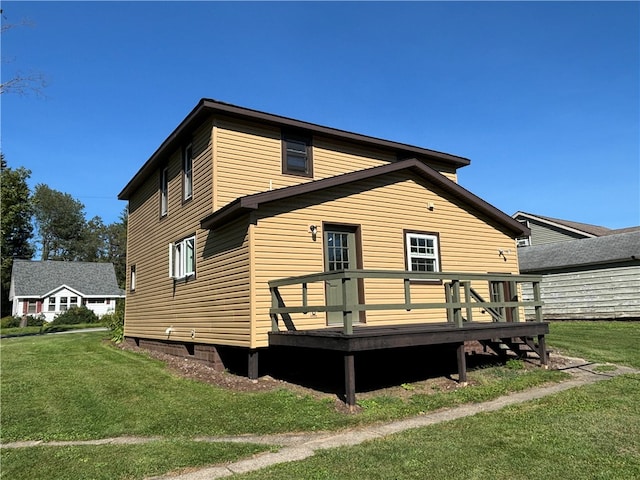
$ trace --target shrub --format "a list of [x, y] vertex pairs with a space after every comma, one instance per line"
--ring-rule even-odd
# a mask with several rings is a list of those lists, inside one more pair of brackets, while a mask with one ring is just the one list
[[34, 315], [29, 315], [27, 318], [27, 326], [43, 326], [45, 323], [45, 319], [44, 315], [32, 316]]
[[114, 312], [102, 316], [101, 320], [111, 331], [111, 340], [115, 343], [121, 343], [124, 338], [124, 312], [125, 300], [117, 300], [116, 307]]
[[0, 320], [0, 328], [4, 329], [7, 328], [12, 328], [19, 327], [20, 325], [20, 317], [8, 316], [1, 319]]
[[74, 306], [65, 312], [57, 316], [48, 326], [67, 325], [71, 325], [87, 323], [98, 323], [99, 319], [93, 311], [84, 306]]

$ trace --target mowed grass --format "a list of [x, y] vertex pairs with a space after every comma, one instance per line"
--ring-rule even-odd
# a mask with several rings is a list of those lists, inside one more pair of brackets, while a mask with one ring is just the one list
[[550, 326], [550, 333], [547, 338], [550, 345], [556, 349], [568, 355], [580, 356], [594, 362], [607, 362], [631, 366], [640, 369], [640, 322], [624, 321], [568, 321], [566, 322], [553, 322]]
[[319, 399], [284, 389], [258, 393], [239, 393], [179, 377], [167, 370], [163, 363], [143, 355], [115, 348], [102, 340], [104, 334], [97, 332], [53, 336], [4, 339], [0, 344], [2, 367], [1, 389], [2, 411], [2, 438], [3, 442], [25, 440], [76, 440], [105, 438], [126, 435], [190, 438], [200, 435], [211, 435], [329, 430], [365, 423], [400, 418], [440, 408], [492, 399], [504, 394], [563, 379], [567, 375], [560, 372], [538, 370], [528, 371], [499, 367], [471, 372], [468, 378], [477, 385], [448, 392], [423, 393], [418, 390], [408, 400], [397, 397], [375, 397], [362, 402], [362, 411], [355, 416], [336, 411], [333, 398]]
[[141, 479], [156, 475], [231, 461], [269, 450], [270, 446], [246, 444], [209, 443], [180, 440], [171, 440], [132, 445], [68, 446], [52, 447], [44, 446], [3, 450], [0, 478], [19, 480], [45, 479], [50, 480], [90, 480]]
[[234, 478], [245, 480], [305, 479], [309, 480], [332, 479], [407, 479], [454, 480], [458, 479], [535, 480], [561, 479], [566, 480], [614, 479], [627, 480], [640, 478], [640, 376], [625, 376], [560, 393], [540, 400], [506, 408], [502, 410], [410, 431], [355, 446], [316, 452], [315, 456], [303, 461], [279, 465]]

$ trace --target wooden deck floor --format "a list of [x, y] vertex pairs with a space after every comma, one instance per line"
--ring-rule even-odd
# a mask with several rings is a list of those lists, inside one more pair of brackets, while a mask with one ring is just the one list
[[286, 346], [341, 351], [344, 355], [345, 398], [347, 405], [355, 406], [355, 370], [354, 355], [359, 352], [395, 348], [435, 345], [453, 344], [457, 346], [458, 376], [460, 383], [466, 383], [466, 360], [464, 346], [465, 342], [474, 340], [485, 341], [493, 340], [498, 342], [503, 340], [508, 342], [515, 338], [521, 338], [533, 346], [531, 339], [538, 337], [536, 347], [542, 365], [547, 365], [547, 355], [544, 337], [549, 331], [549, 322], [468, 322], [459, 327], [449, 321], [440, 323], [408, 324], [381, 326], [354, 325], [353, 334], [345, 334], [342, 328], [328, 328], [308, 330], [288, 330], [269, 333], [269, 346]]

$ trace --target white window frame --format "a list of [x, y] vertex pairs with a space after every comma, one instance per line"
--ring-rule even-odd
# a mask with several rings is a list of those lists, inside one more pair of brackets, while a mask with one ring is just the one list
[[135, 291], [136, 287], [136, 265], [134, 264], [130, 266], [130, 291]]
[[183, 200], [185, 201], [190, 200], [193, 196], [193, 153], [192, 144], [190, 144], [185, 147], [183, 155]]
[[55, 312], [56, 310], [56, 297], [52, 296], [51, 296], [49, 297], [48, 298], [48, 312]]
[[[412, 265], [412, 259], [425, 259], [433, 261], [434, 268], [433, 272], [440, 272], [439, 243], [439, 239], [437, 235], [423, 233], [405, 232], [406, 252], [406, 256], [407, 270], [411, 271], [424, 272], [420, 270], [413, 270]], [[424, 253], [418, 252], [412, 252], [411, 243], [412, 239], [420, 239], [433, 242], [433, 253], [426, 252]], [[433, 273], [428, 271], [424, 273]]]
[[196, 236], [191, 236], [177, 242], [169, 244], [169, 276], [174, 279], [181, 279], [190, 277], [195, 275], [196, 261]]

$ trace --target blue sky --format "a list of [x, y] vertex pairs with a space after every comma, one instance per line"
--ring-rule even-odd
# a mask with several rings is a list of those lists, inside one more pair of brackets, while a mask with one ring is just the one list
[[2, 35], [2, 81], [17, 73], [42, 72], [49, 82], [43, 96], [2, 94], [2, 151], [11, 167], [24, 166], [32, 170], [31, 186], [43, 182], [84, 202], [87, 218], [100, 215], [107, 224], [117, 220], [125, 204], [116, 198], [121, 189], [201, 98], [210, 98], [306, 121], [467, 157], [472, 163], [459, 171], [459, 183], [508, 214], [521, 211], [617, 228], [640, 224], [640, 2], [350, 2], [257, 2], [4, 2], [4, 24], [30, 20], [34, 26], [13, 28]]

